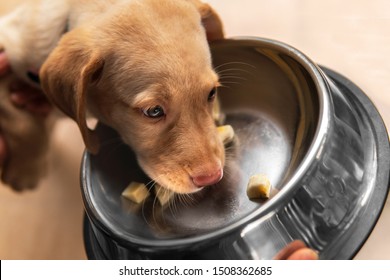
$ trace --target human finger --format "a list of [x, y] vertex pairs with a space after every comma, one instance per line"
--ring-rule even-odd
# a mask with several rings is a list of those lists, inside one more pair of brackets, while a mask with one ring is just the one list
[[306, 246], [304, 242], [300, 240], [295, 240], [285, 246], [274, 258], [276, 260], [287, 260], [289, 256], [293, 254], [296, 251], [303, 248], [306, 248]]
[[292, 253], [287, 259], [288, 260], [318, 260], [319, 258], [318, 253], [315, 251], [309, 248], [302, 248]]

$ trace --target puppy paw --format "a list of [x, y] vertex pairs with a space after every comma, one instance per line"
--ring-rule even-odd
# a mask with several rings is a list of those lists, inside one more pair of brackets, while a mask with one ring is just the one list
[[47, 167], [47, 153], [49, 145], [49, 127], [44, 118], [35, 116], [24, 109], [15, 107], [11, 102], [8, 89], [12, 77], [9, 75], [0, 80], [0, 124], [2, 137], [5, 142], [6, 155], [2, 167], [1, 180], [15, 190], [19, 190], [31, 189], [35, 187], [46, 173]]
[[30, 189], [34, 189], [47, 172], [47, 161], [42, 158], [38, 163], [34, 158], [34, 162], [29, 162], [28, 164], [24, 164], [20, 165], [20, 161], [13, 159], [10, 163], [5, 165], [3, 168], [1, 179], [3, 183], [9, 186], [16, 191], [21, 191]]
[[29, 126], [26, 131], [22, 131], [17, 127], [6, 127], [2, 126], [2, 132], [6, 145], [6, 155], [2, 169], [1, 180], [15, 190], [33, 189], [45, 175], [47, 171], [48, 163], [47, 155], [49, 136], [43, 124], [40, 125], [28, 123], [23, 126]]
[[2, 132], [6, 145], [6, 155], [2, 169], [1, 180], [15, 190], [21, 191], [27, 189], [33, 189], [45, 175], [47, 173], [48, 163], [47, 155], [49, 136], [44, 126], [29, 123], [24, 126], [29, 126], [28, 131], [22, 131], [16, 128], [3, 127]]

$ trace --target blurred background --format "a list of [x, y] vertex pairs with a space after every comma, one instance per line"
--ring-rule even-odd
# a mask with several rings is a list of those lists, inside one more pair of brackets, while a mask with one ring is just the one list
[[[308, 0], [207, 0], [218, 11], [224, 23], [227, 37], [238, 36], [257, 36], [278, 40], [291, 45], [303, 52], [317, 63], [328, 67], [346, 76], [360, 87], [371, 99], [377, 107], [388, 128], [390, 124], [390, 56], [389, 52], [390, 40], [390, 0], [345, 0], [341, 1], [331, 0], [324, 1]], [[0, 185], [0, 259], [86, 259], [82, 235], [83, 206], [79, 186], [79, 167], [84, 147], [78, 129], [74, 123], [67, 119], [62, 119], [56, 125], [52, 135], [50, 153], [50, 172], [42, 181], [36, 190], [20, 193], [12, 192], [8, 187]], [[390, 259], [390, 205], [389, 199], [373, 232], [355, 259]], [[8, 11], [22, 0], [2, 0], [0, 4], [0, 15]]]

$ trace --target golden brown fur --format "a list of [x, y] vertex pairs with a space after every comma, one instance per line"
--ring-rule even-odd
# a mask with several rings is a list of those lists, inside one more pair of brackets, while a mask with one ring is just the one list
[[[213, 69], [207, 41], [223, 38], [221, 21], [210, 6], [197, 0], [182, 0], [72, 1], [32, 1], [32, 6], [39, 10], [50, 7], [61, 7], [61, 12], [49, 16], [58, 29], [64, 22], [70, 30], [63, 36], [59, 29], [46, 32], [52, 36], [40, 36], [46, 31], [42, 29], [46, 24], [37, 22], [37, 17], [26, 19], [28, 25], [36, 26], [37, 38], [44, 37], [41, 44], [34, 42], [33, 46], [40, 50], [40, 56], [35, 60], [24, 54], [25, 59], [20, 60], [20, 54], [10, 52], [11, 62], [19, 76], [23, 76], [27, 68], [40, 68], [41, 85], [45, 93], [54, 104], [77, 122], [87, 148], [95, 154], [99, 149], [99, 140], [92, 129], [87, 127], [86, 116], [89, 111], [100, 121], [116, 129], [124, 141], [133, 148], [141, 166], [150, 177], [165, 187], [180, 193], [196, 192], [203, 182], [214, 182], [221, 178], [224, 161], [224, 148], [217, 134], [212, 116], [212, 99], [208, 95], [218, 85], [218, 77]], [[146, 117], [145, 110], [159, 105], [166, 113], [160, 118]], [[4, 45], [7, 53], [7, 37], [0, 34], [0, 44]], [[9, 24], [10, 29], [27, 23]], [[26, 51], [25, 46], [19, 46], [21, 54]], [[18, 44], [29, 45], [19, 38]]]

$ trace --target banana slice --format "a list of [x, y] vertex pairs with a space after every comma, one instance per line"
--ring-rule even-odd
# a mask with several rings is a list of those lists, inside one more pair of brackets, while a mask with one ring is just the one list
[[174, 192], [163, 187], [157, 184], [154, 186], [155, 190], [155, 194], [161, 206], [163, 206], [163, 207], [169, 203], [174, 197]]
[[220, 138], [224, 144], [227, 144], [233, 141], [235, 134], [232, 126], [230, 125], [225, 125], [223, 126], [218, 126], [217, 129], [218, 133]]
[[250, 177], [247, 187], [247, 195], [250, 199], [261, 198], [270, 198], [271, 184], [269, 180], [268, 177], [262, 174], [258, 174]]
[[146, 199], [150, 194], [145, 184], [137, 182], [131, 182], [122, 193], [122, 196], [138, 204], [141, 203], [146, 200]]

